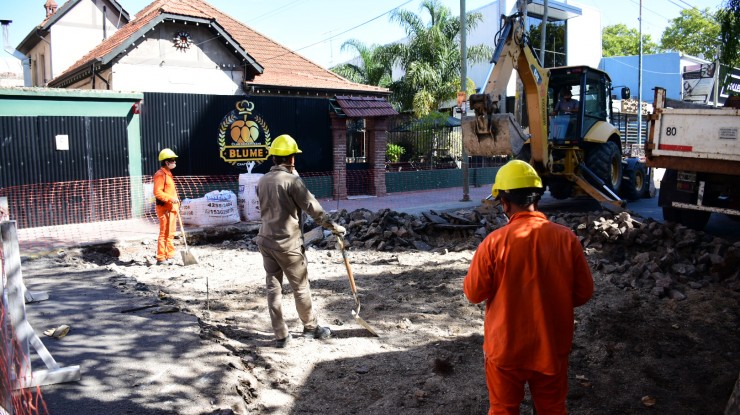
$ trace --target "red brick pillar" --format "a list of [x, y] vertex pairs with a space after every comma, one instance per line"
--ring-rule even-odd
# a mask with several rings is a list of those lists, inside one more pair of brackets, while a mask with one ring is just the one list
[[335, 113], [330, 113], [332, 134], [333, 160], [333, 195], [335, 200], [347, 199], [347, 177], [346, 164], [347, 142], [347, 131], [346, 118], [339, 118]]
[[370, 171], [372, 182], [373, 195], [380, 197], [386, 195], [385, 168], [387, 140], [388, 117], [378, 117], [376, 118], [366, 118], [366, 135], [368, 142], [368, 161], [370, 165]]

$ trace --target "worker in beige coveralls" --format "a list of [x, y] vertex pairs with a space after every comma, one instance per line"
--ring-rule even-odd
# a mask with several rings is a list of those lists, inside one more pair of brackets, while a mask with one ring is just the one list
[[331, 337], [331, 330], [318, 324], [317, 314], [312, 304], [302, 230], [302, 212], [308, 213], [316, 223], [338, 235], [345, 235], [346, 229], [332, 221], [298, 175], [294, 168], [295, 155], [302, 152], [293, 138], [286, 134], [278, 137], [272, 142], [268, 155], [272, 158], [274, 165], [258, 182], [257, 191], [260, 206], [261, 226], [255, 240], [261, 252], [266, 273], [266, 279], [268, 306], [277, 347], [284, 348], [290, 343], [292, 337], [284, 320], [282, 310], [282, 284], [284, 275], [292, 288], [298, 314], [303, 324], [303, 336], [318, 339], [325, 339]]

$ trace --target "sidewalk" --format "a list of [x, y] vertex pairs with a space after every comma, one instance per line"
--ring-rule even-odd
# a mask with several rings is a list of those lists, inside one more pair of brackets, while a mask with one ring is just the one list
[[322, 206], [329, 211], [345, 209], [350, 212], [359, 209], [367, 209], [374, 212], [385, 208], [404, 213], [419, 215], [423, 212], [431, 210], [444, 211], [459, 209], [471, 209], [480, 205], [482, 199], [486, 198], [491, 192], [491, 185], [484, 185], [479, 187], [469, 187], [468, 192], [469, 201], [462, 201], [464, 193], [462, 187], [410, 192], [392, 193], [382, 197], [369, 196], [363, 197], [351, 197], [346, 200], [320, 199]]
[[[152, 219], [142, 218], [125, 220], [22, 229], [18, 230], [19, 242], [23, 256], [38, 256], [59, 249], [95, 244], [137, 240], [155, 242], [158, 232], [158, 223]], [[318, 199], [324, 209], [330, 212], [345, 209], [349, 212], [360, 209], [367, 209], [374, 212], [383, 209], [387, 209], [419, 216], [422, 212], [431, 210], [444, 211], [475, 208], [481, 204], [481, 200], [490, 195], [490, 184], [477, 187], [468, 187], [468, 201], [463, 201], [463, 188], [459, 187], [410, 192], [391, 193], [381, 197], [371, 196], [352, 196], [344, 200], [326, 199]], [[186, 232], [197, 232], [199, 228], [188, 226]]]

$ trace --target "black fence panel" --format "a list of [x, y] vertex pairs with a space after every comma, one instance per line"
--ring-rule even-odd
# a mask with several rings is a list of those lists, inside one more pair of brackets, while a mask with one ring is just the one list
[[[121, 117], [105, 117], [29, 116], [27, 117], [0, 117], [0, 133], [3, 137], [0, 148], [0, 187], [5, 187], [41, 183], [87, 180], [125, 176], [129, 175], [128, 164], [127, 118]], [[57, 143], [57, 136], [66, 136], [66, 146], [60, 148]]]
[[[289, 134], [295, 138], [303, 152], [296, 160], [296, 167], [300, 171], [323, 172], [332, 170], [332, 143], [328, 99], [319, 98], [215, 95], [159, 93], [145, 93], [141, 113], [142, 135], [142, 167], [144, 173], [151, 173], [159, 169], [158, 152], [164, 148], [172, 148], [179, 156], [177, 175], [220, 175], [244, 173], [248, 170], [244, 164], [233, 164], [221, 158], [220, 129], [228, 125], [227, 117], [234, 114], [239, 103], [248, 100], [253, 106], [247, 118], [258, 123], [260, 127], [259, 141], [263, 142], [268, 133], [271, 140], [282, 134]], [[270, 169], [270, 161], [255, 165], [252, 173], [263, 173]]]
[[458, 168], [462, 159], [462, 136], [459, 121], [455, 122], [451, 118], [428, 122], [415, 120], [409, 118], [397, 117], [389, 123], [388, 137], [387, 169], [391, 171], [424, 170]]

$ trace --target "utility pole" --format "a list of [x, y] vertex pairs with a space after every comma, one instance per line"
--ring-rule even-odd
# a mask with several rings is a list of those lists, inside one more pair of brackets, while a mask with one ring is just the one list
[[713, 90], [714, 96], [714, 108], [719, 107], [719, 86], [721, 66], [720, 59], [721, 53], [721, 49], [722, 45], [720, 44], [717, 51], [717, 56], [715, 60], [714, 79], [714, 92]]
[[642, 83], [643, 61], [643, 50], [642, 27], [642, 0], [640, 0], [639, 7], [639, 52], [638, 75], [638, 109], [637, 107], [638, 115], [637, 119], [638, 121], [638, 146], [642, 146]]
[[[466, 103], [467, 99], [467, 70], [466, 31], [466, 19], [465, 0], [460, 0], [460, 23], [461, 31], [460, 35], [461, 41], [461, 89], [465, 94], [465, 99], [461, 105], [461, 121], [467, 111], [467, 107]], [[462, 143], [461, 164], [463, 172], [463, 195], [461, 201], [470, 201], [469, 192], [469, 168], [468, 155], [463, 141]]]

